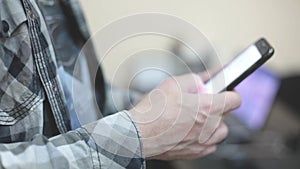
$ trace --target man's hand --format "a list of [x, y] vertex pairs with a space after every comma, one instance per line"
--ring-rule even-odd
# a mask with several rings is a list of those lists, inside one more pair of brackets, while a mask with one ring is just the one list
[[134, 108], [129, 111], [134, 120], [140, 129], [142, 138], [144, 153], [147, 158], [170, 160], [175, 159], [191, 159], [201, 157], [210, 154], [216, 150], [216, 144], [224, 139], [227, 135], [228, 129], [223, 120], [223, 114], [236, 108], [241, 104], [241, 100], [239, 96], [236, 92], [224, 92], [220, 94], [205, 94], [205, 89], [201, 78], [195, 74], [188, 74], [181, 76], [167, 79], [160, 85], [143, 98]]

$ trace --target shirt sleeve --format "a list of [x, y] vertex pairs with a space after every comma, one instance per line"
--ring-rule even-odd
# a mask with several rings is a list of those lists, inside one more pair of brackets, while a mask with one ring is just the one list
[[127, 111], [123, 111], [104, 118], [92, 123], [86, 125], [76, 130], [63, 134], [54, 137], [49, 139], [41, 135], [37, 135], [31, 142], [23, 142], [8, 144], [0, 144], [0, 168], [5, 168], [9, 169], [22, 168], [30, 169], [35, 168], [41, 168], [45, 169], [56, 168], [120, 168], [141, 169], [145, 168], [145, 162], [142, 150], [142, 144], [137, 126], [135, 124]]

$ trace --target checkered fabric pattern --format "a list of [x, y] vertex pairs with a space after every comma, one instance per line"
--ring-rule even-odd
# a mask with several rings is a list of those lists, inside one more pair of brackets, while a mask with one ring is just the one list
[[[57, 73], [57, 57], [43, 16], [35, 0], [0, 0], [0, 17], [1, 21], [0, 28], [0, 168], [120, 168], [145, 168], [145, 162], [142, 152], [142, 146], [138, 129], [127, 112], [123, 111], [86, 125], [76, 130], [71, 131], [68, 110], [67, 110], [62, 86]], [[60, 0], [64, 4], [68, 11], [73, 11], [73, 14], [76, 18], [78, 30], [82, 32], [82, 37], [88, 37], [87, 27], [81, 12], [79, 4], [77, 0]], [[52, 117], [60, 134], [50, 138], [44, 135], [46, 131], [50, 131], [54, 129], [50, 128], [45, 128], [45, 122], [49, 121], [48, 117]], [[46, 3], [54, 0], [42, 0]]]
[[141, 146], [136, 126], [132, 122], [127, 112], [125, 111], [107, 117], [78, 129], [77, 130], [68, 132], [49, 139], [41, 135], [36, 135], [31, 142], [21, 142], [10, 144], [0, 144], [0, 152], [1, 162], [0, 168], [22, 168], [26, 169], [39, 168], [47, 169], [56, 168], [76, 168], [80, 169], [85, 168], [129, 168], [127, 169], [145, 168], [144, 161], [142, 157]]
[[2, 15], [5, 24], [8, 24], [10, 27], [6, 38], [0, 42], [0, 79], [0, 125], [11, 125], [16, 123], [20, 119], [24, 118], [28, 114], [29, 110], [38, 105], [42, 101], [41, 85], [38, 78], [36, 66], [33, 64], [33, 60], [31, 54], [31, 47], [28, 33], [26, 33], [27, 29], [26, 21], [27, 19], [22, 7], [20, 3], [13, 2], [11, 3], [6, 3], [2, 0], [3, 6], [7, 6], [3, 10], [4, 14], [9, 14], [8, 11], [15, 10], [15, 12], [12, 17], [6, 15]]

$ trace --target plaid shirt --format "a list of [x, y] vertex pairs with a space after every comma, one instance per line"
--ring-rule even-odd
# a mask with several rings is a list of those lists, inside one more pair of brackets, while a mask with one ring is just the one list
[[[137, 128], [126, 111], [122, 111], [94, 122], [72, 131], [70, 127], [70, 119], [62, 86], [57, 72], [58, 68], [57, 63], [58, 59], [45, 20], [35, 0], [0, 0], [0, 119], [0, 168], [99, 168], [145, 168], [145, 161], [143, 157], [140, 136]], [[60, 3], [66, 12], [66, 16], [70, 18], [74, 32], [70, 32], [77, 44], [83, 45], [89, 36], [88, 30], [77, 0], [61, 0]], [[89, 65], [91, 72], [99, 72], [90, 76], [97, 78], [95, 91], [103, 88], [103, 79], [98, 65]], [[104, 109], [104, 101], [99, 101], [104, 98], [104, 91], [100, 90], [97, 96], [100, 108]], [[92, 45], [84, 54], [95, 60], [95, 54]], [[51, 0], [42, 0], [46, 3], [51, 3]]]

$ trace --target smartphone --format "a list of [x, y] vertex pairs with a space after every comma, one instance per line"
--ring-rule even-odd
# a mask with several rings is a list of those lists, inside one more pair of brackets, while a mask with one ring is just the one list
[[228, 90], [232, 90], [242, 81], [268, 60], [269, 60], [274, 53], [274, 49], [268, 42], [265, 38], [261, 38], [253, 44], [251, 45], [242, 52], [217, 73], [212, 76], [205, 84], [208, 93], [219, 93]]

